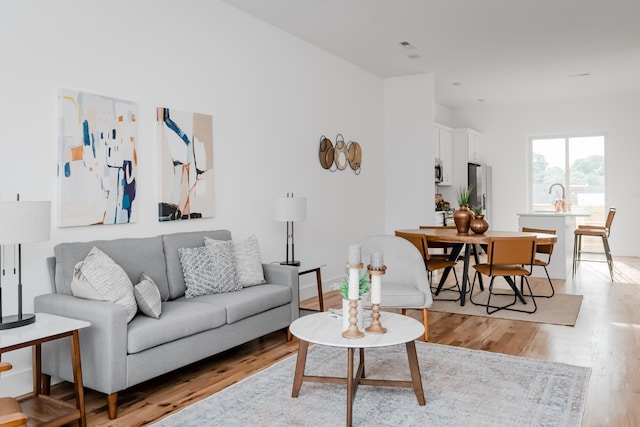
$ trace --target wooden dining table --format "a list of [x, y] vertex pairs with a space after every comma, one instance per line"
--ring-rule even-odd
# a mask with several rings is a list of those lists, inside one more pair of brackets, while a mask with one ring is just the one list
[[[489, 230], [482, 234], [477, 234], [472, 232], [466, 233], [458, 233], [456, 229], [446, 228], [441, 228], [409, 229], [395, 230], [400, 232], [425, 235], [428, 242], [439, 243], [445, 243], [453, 245], [449, 259], [456, 262], [464, 247], [463, 266], [463, 275], [462, 279], [460, 305], [465, 305], [468, 276], [469, 264], [471, 253], [473, 252], [475, 264], [479, 263], [478, 251], [478, 246], [482, 246], [486, 247], [492, 237], [512, 237], [535, 236], [537, 245], [548, 244], [555, 244], [558, 237], [554, 234], [511, 231], [499, 231]], [[451, 269], [451, 266], [444, 271], [435, 294], [436, 296], [441, 291]], [[482, 288], [482, 276], [479, 279]]]

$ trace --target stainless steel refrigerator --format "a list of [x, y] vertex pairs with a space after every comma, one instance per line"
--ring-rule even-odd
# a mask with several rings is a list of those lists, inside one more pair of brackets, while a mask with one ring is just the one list
[[478, 164], [479, 163], [468, 163], [468, 186], [470, 189], [470, 196], [469, 207], [473, 208], [477, 206], [481, 207], [486, 220], [491, 224], [491, 219], [492, 211], [491, 207], [492, 203], [491, 190], [491, 166]]

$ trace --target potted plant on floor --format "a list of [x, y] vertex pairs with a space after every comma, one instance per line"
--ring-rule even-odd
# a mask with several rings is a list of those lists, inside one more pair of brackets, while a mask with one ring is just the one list
[[488, 222], [486, 221], [482, 213], [482, 209], [480, 206], [476, 206], [471, 209], [474, 214], [473, 218], [470, 222], [470, 228], [474, 233], [478, 234], [482, 234], [488, 230], [489, 226]]
[[471, 191], [471, 187], [461, 186], [457, 192], [456, 196], [458, 201], [459, 209], [454, 212], [453, 217], [458, 233], [468, 233], [473, 212], [468, 209], [469, 200]]

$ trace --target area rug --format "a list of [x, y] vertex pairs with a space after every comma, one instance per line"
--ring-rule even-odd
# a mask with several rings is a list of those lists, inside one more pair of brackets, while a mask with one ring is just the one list
[[[503, 319], [518, 320], [541, 323], [574, 326], [578, 317], [583, 297], [582, 295], [556, 294], [551, 298], [536, 298], [537, 311], [532, 314], [501, 310], [489, 315], [486, 312], [485, 307], [475, 305], [469, 302], [468, 294], [465, 306], [460, 306], [460, 302], [442, 301], [434, 301], [430, 309], [431, 311], [498, 318]], [[488, 295], [487, 291], [477, 293], [477, 289], [474, 293], [474, 301], [479, 302], [486, 302]], [[530, 299], [527, 299], [527, 306], [523, 307], [527, 310], [531, 309]], [[503, 303], [497, 298], [494, 303], [499, 305]], [[514, 297], [508, 297], [511, 301]], [[494, 302], [492, 297], [492, 305]]]
[[[579, 426], [583, 415], [590, 372], [589, 368], [422, 342], [416, 342], [426, 404], [420, 407], [412, 388], [359, 386], [354, 402], [353, 419], [354, 426], [542, 426]], [[331, 426], [344, 425], [346, 421], [346, 385], [304, 382], [297, 399], [291, 397], [296, 356], [291, 356], [254, 375], [243, 380], [154, 424], [158, 427], [228, 426], [254, 425], [261, 426]], [[366, 350], [366, 373], [368, 378], [410, 380], [405, 345]], [[313, 345], [309, 348], [305, 374], [312, 375], [346, 376], [347, 349]]]

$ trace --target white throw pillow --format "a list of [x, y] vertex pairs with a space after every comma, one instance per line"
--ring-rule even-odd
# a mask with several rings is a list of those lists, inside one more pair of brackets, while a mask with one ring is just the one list
[[149, 317], [158, 319], [161, 314], [161, 296], [158, 288], [154, 281], [147, 275], [143, 273], [140, 278], [140, 282], [134, 286], [134, 294], [138, 307], [142, 313]]
[[124, 306], [127, 311], [127, 322], [131, 321], [137, 312], [137, 306], [133, 290], [133, 286], [126, 272], [106, 254], [94, 246], [84, 260], [76, 264], [71, 285], [72, 294], [77, 297], [88, 299], [113, 302]]
[[[245, 240], [233, 242], [233, 249], [238, 277], [239, 282], [243, 287], [247, 287], [266, 283], [264, 275], [258, 241], [256, 235], [251, 235]], [[220, 241], [206, 237], [205, 236], [205, 247]]]
[[207, 247], [182, 248], [178, 250], [186, 287], [185, 298], [190, 298], [202, 295], [235, 291], [242, 289], [237, 276], [231, 241], [215, 241], [219, 244], [213, 244]]

